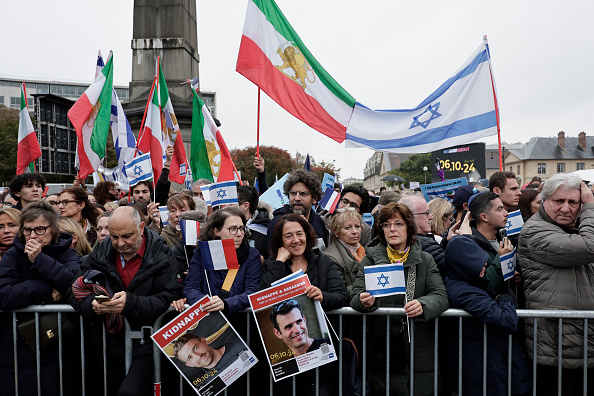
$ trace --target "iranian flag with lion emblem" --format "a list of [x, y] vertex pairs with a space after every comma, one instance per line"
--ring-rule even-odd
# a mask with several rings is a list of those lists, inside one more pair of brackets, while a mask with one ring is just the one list
[[236, 70], [262, 89], [270, 97], [291, 114], [319, 132], [340, 143], [344, 141], [346, 136], [346, 128], [351, 116], [356, 100], [347, 92], [329, 75], [308, 50], [273, 0], [250, 0], [248, 6]]

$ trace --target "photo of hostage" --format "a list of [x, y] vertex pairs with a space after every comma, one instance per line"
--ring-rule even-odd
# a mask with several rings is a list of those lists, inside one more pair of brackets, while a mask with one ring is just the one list
[[273, 331], [276, 337], [284, 341], [293, 353], [294, 356], [299, 356], [317, 350], [324, 344], [330, 344], [329, 338], [313, 338], [309, 337], [306, 317], [302, 312], [301, 307], [298, 301], [294, 299], [290, 299], [274, 305], [270, 313], [270, 319], [274, 327]]
[[237, 360], [242, 352], [249, 350], [246, 346], [220, 314], [206, 317], [200, 322], [210, 319], [214, 316], [219, 316], [221, 320], [215, 320], [217, 327], [210, 323], [208, 330], [200, 326], [185, 333], [172, 343], [172, 352], [170, 356], [177, 358], [172, 360], [196, 388], [200, 389], [219, 375]]

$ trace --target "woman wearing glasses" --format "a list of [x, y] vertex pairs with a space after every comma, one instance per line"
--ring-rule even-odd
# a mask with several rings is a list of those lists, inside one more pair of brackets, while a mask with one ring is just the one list
[[314, 300], [320, 300], [323, 310], [327, 311], [348, 305], [348, 293], [344, 282], [331, 258], [313, 250], [317, 242], [317, 238], [311, 226], [302, 216], [292, 213], [281, 217], [274, 227], [270, 244], [271, 257], [265, 261], [260, 289], [269, 288], [273, 282], [300, 270], [308, 275], [311, 284], [306, 291], [307, 295]]
[[260, 255], [256, 249], [249, 246], [249, 238], [245, 238], [245, 225], [246, 221], [242, 213], [236, 208], [227, 207], [213, 213], [204, 228], [200, 230], [200, 241], [206, 241], [222, 239], [229, 239], [233, 240], [239, 264], [239, 270], [205, 270], [202, 264], [202, 259], [199, 247], [194, 250], [193, 257], [189, 265], [188, 274], [185, 280], [184, 294], [188, 304], [192, 305], [206, 295], [211, 295], [212, 300], [201, 308], [209, 312], [214, 311], [221, 311], [225, 314], [231, 314], [249, 307], [248, 295], [257, 291], [262, 274]]
[[[59, 217], [50, 205], [44, 202], [33, 202], [26, 206], [21, 213], [18, 233], [13, 246], [3, 256], [0, 267], [0, 310], [7, 311], [23, 308], [30, 305], [61, 301], [71, 285], [80, 265], [78, 254], [70, 247], [73, 237], [59, 231], [58, 221]], [[3, 394], [11, 394], [15, 389], [14, 374], [12, 320], [2, 320], [0, 327], [0, 388]], [[19, 393], [24, 395], [37, 394], [36, 369], [36, 354], [25, 343], [21, 335], [16, 335], [17, 342]], [[44, 395], [58, 394], [60, 378], [58, 360], [58, 343], [41, 352], [41, 388]], [[23, 320], [27, 314], [17, 314], [17, 318]], [[64, 353], [67, 353], [68, 343], [64, 343]], [[64, 376], [64, 384], [71, 383]]]
[[14, 240], [19, 228], [19, 225], [21, 213], [16, 209], [8, 207], [0, 210], [0, 260], [5, 252], [13, 246]]
[[80, 187], [69, 187], [60, 192], [57, 203], [61, 216], [65, 218], [69, 218], [79, 223], [84, 232], [91, 247], [94, 247], [98, 240], [96, 227], [98, 213], [94, 204], [89, 202], [87, 193]]
[[[381, 307], [404, 307], [407, 318], [393, 317], [390, 323], [390, 395], [408, 395], [410, 387], [409, 378], [410, 350], [414, 350], [414, 395], [432, 395], [434, 379], [439, 377], [433, 372], [434, 356], [434, 325], [433, 320], [448, 308], [448, 300], [447, 293], [438, 269], [431, 255], [422, 251], [421, 244], [416, 240], [417, 230], [413, 214], [405, 204], [389, 203], [380, 210], [376, 227], [376, 238], [368, 245], [351, 292], [351, 307], [363, 313], [372, 312]], [[373, 394], [386, 394], [386, 318], [371, 316], [368, 320], [368, 361], [370, 365], [368, 371]], [[367, 291], [364, 268], [378, 264], [401, 263], [404, 268], [403, 281], [406, 293], [376, 298]], [[410, 347], [408, 332], [409, 325], [414, 332], [414, 346]], [[382, 278], [379, 282], [394, 282], [394, 275]]]

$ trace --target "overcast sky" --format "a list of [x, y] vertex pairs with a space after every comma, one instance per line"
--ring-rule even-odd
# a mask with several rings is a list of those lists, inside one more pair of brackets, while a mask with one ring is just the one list
[[[527, 142], [532, 136], [554, 136], [563, 129], [570, 138], [583, 131], [594, 137], [592, 115], [594, 108], [594, 31], [591, 20], [594, 10], [594, 1], [514, 1], [480, 2], [474, 1], [314, 0], [276, 0], [279, 6], [311, 52], [327, 71], [357, 100], [372, 108], [413, 108], [445, 81], [481, 44], [483, 35], [488, 35], [500, 106], [502, 140], [509, 142]], [[43, 79], [89, 83], [94, 75], [94, 62], [99, 48], [105, 54], [114, 50], [114, 83], [127, 85], [131, 78], [133, 0], [107, 0], [100, 2], [69, 0], [2, 1], [0, 32], [3, 39], [0, 55], [0, 76], [27, 79]], [[201, 89], [217, 91], [218, 116], [223, 124], [221, 131], [230, 149], [256, 144], [257, 87], [235, 71], [247, 0], [197, 0], [198, 37]], [[279, 146], [292, 152], [310, 153], [317, 160], [335, 161], [343, 177], [363, 178], [364, 165], [373, 152], [366, 149], [349, 149], [318, 133], [296, 119], [262, 94], [260, 144]], [[495, 136], [486, 143], [497, 143]]]

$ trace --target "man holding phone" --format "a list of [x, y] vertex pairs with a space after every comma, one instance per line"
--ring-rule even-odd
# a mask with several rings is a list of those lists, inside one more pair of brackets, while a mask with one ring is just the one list
[[[175, 262], [175, 258], [161, 237], [157, 234], [147, 229], [138, 212], [133, 206], [118, 207], [111, 215], [108, 222], [110, 234], [98, 248], [85, 258], [80, 268], [79, 276], [90, 270], [97, 270], [104, 274], [107, 282], [114, 292], [111, 298], [90, 294], [79, 303], [72, 304], [88, 322], [100, 323], [106, 314], [122, 314], [134, 330], [139, 330], [143, 326], [152, 326], [157, 318], [167, 310], [170, 303], [181, 296], [182, 288], [182, 278], [177, 266], [169, 264]], [[107, 394], [113, 395], [122, 394], [147, 395], [152, 393], [152, 376], [146, 374], [153, 372], [152, 342], [148, 339], [141, 345], [138, 339], [133, 342], [133, 360], [129, 371], [125, 375], [124, 358], [124, 335], [122, 331], [108, 331], [106, 344], [107, 352], [107, 374], [102, 373], [102, 326], [95, 325], [91, 330], [92, 345], [97, 348], [92, 351], [93, 359], [87, 359], [90, 365], [97, 361], [96, 367], [88, 367], [90, 388], [103, 395], [102, 383], [105, 374], [107, 378]]]

